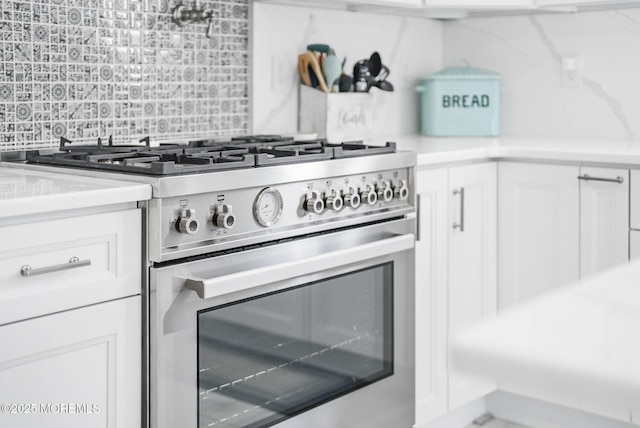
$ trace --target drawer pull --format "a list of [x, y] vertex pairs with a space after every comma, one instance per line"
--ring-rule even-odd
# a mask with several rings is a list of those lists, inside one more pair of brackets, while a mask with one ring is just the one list
[[81, 260], [76, 257], [72, 257], [67, 263], [46, 267], [35, 269], [28, 265], [22, 266], [20, 271], [21, 275], [26, 277], [54, 272], [92, 265], [89, 259], [85, 260]]
[[623, 183], [623, 177], [619, 176], [615, 178], [611, 178], [593, 177], [587, 174], [586, 174], [576, 177], [581, 180], [589, 181], [589, 180], [593, 181], [612, 182], [619, 183]]

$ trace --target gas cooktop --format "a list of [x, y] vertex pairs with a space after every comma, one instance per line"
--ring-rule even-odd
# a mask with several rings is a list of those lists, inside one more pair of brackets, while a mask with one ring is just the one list
[[297, 141], [290, 137], [284, 137], [277, 135], [252, 135], [232, 138], [227, 140], [207, 139], [191, 141], [187, 144], [162, 144], [152, 148], [149, 136], [144, 138], [137, 145], [114, 145], [111, 136], [105, 145], [100, 137], [95, 145], [79, 145], [61, 137], [59, 152], [51, 153], [33, 152], [27, 153], [27, 162], [33, 164], [41, 164], [66, 167], [120, 172], [156, 176], [169, 176], [298, 163], [357, 157], [396, 152], [396, 144], [390, 141], [384, 146], [369, 146], [360, 141], [354, 141], [339, 143], [329, 143], [324, 139]]

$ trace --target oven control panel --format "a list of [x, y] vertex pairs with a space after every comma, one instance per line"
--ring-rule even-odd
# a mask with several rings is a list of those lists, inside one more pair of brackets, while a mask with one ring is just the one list
[[273, 240], [282, 239], [375, 221], [390, 217], [401, 216], [413, 211], [412, 169], [407, 168], [379, 172], [263, 185], [161, 199], [160, 215], [162, 248], [164, 252], [189, 253], [195, 248], [204, 249], [211, 252]]

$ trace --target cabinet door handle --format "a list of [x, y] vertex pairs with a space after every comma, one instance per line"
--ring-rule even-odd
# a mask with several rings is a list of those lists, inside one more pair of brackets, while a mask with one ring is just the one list
[[91, 265], [91, 261], [89, 259], [85, 260], [81, 260], [77, 257], [73, 257], [66, 263], [40, 268], [34, 269], [29, 265], [25, 265], [21, 267], [20, 271], [21, 275], [26, 277], [43, 274], [65, 270]]
[[619, 176], [615, 178], [593, 177], [587, 174], [584, 174], [577, 177], [579, 180], [592, 181], [613, 182], [622, 184], [624, 181], [623, 177]]
[[462, 186], [461, 188], [455, 189], [453, 191], [453, 195], [460, 195], [460, 203], [459, 222], [454, 222], [453, 224], [453, 228], [455, 229], [459, 229], [462, 233], [464, 230], [464, 189]]

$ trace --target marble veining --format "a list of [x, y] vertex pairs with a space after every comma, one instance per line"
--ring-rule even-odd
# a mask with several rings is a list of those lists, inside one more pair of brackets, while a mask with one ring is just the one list
[[[602, 85], [590, 78], [583, 72], [582, 77], [584, 87], [590, 90], [607, 104], [615, 116], [619, 119], [621, 124], [627, 132], [629, 138], [634, 139], [634, 134], [630, 126], [621, 103], [612, 96], [606, 92], [606, 90]], [[539, 19], [535, 16], [530, 16], [530, 20], [534, 28], [538, 31], [540, 39], [544, 45], [548, 48], [549, 52], [552, 57], [558, 64], [562, 64], [562, 56], [555, 44], [553, 40], [549, 37]]]
[[[619, 10], [467, 19], [444, 23], [443, 60], [445, 65], [469, 65], [493, 70], [501, 74], [503, 79], [502, 132], [504, 136], [513, 137], [529, 136], [610, 139], [618, 139], [635, 142], [640, 140], [640, 96], [640, 57], [636, 54], [640, 34], [640, 7]], [[562, 59], [566, 57], [579, 57], [582, 62], [582, 83], [579, 88], [562, 84]]]
[[[419, 96], [415, 88], [421, 76], [434, 72], [442, 67], [442, 24], [438, 21], [417, 18], [319, 8], [279, 5], [258, 2], [253, 4], [253, 22], [252, 35], [254, 72], [252, 78], [252, 92], [251, 103], [253, 131], [259, 133], [296, 133], [298, 129], [298, 116], [299, 78], [297, 68], [297, 56], [306, 50], [308, 43], [326, 43], [334, 48], [339, 58], [345, 60], [344, 73], [352, 74], [354, 64], [359, 60], [367, 58], [375, 51], [379, 52], [383, 62], [390, 70], [389, 80], [395, 87], [394, 92], [384, 92], [372, 88], [373, 119], [372, 134], [381, 136], [417, 132], [419, 121]], [[274, 72], [283, 73], [283, 77], [274, 76]]]
[[112, 135], [115, 143], [130, 143], [148, 134], [156, 141], [172, 141], [198, 137], [247, 133], [249, 125], [249, 11], [248, 0], [202, 0], [200, 5], [213, 9], [215, 17], [212, 39], [205, 37], [206, 23], [192, 24], [179, 27], [170, 19], [177, 0], [0, 0], [0, 151], [57, 147], [60, 136], [85, 143]]

